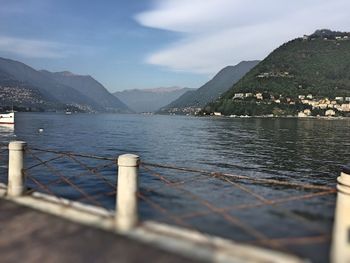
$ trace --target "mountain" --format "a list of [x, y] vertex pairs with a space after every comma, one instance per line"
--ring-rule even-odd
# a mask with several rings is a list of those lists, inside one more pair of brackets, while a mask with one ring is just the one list
[[9, 109], [13, 107], [18, 110], [29, 110], [27, 109], [38, 111], [59, 109], [64, 110], [66, 105], [60, 103], [48, 94], [44, 94], [36, 87], [31, 85], [24, 82], [19, 81], [13, 76], [1, 70], [0, 71], [0, 100], [1, 110]]
[[80, 75], [74, 74], [68, 71], [58, 72], [51, 72], [44, 70], [39, 71], [48, 77], [53, 79], [59, 83], [63, 85], [68, 86], [73, 88], [90, 99], [96, 102], [107, 111], [129, 111], [128, 107], [122, 102], [117, 98], [107, 91], [107, 90], [104, 86], [89, 75]]
[[167, 112], [182, 112], [186, 111], [186, 108], [201, 108], [210, 102], [218, 98], [225, 92], [251, 69], [257, 65], [260, 61], [243, 61], [235, 66], [228, 66], [219, 71], [212, 79], [198, 89], [194, 91], [189, 91], [184, 94], [177, 99], [166, 106], [162, 108], [160, 112], [166, 113]]
[[[83, 89], [78, 90], [78, 88], [67, 85], [57, 80], [48, 71], [38, 71], [23, 63], [5, 58], [0, 58], [0, 72], [2, 72], [2, 77], [0, 81], [12, 80], [8, 83], [13, 88], [17, 86], [22, 88], [21, 95], [23, 93], [23, 89], [33, 89], [42, 102], [41, 104], [45, 105], [44, 110], [48, 107], [54, 110], [60, 110], [64, 108], [78, 109], [80, 111], [86, 111], [90, 112], [95, 111], [109, 111], [110, 107], [105, 107], [105, 101], [99, 102], [100, 97], [95, 98], [94, 96], [90, 94], [91, 90], [89, 89], [83, 91]], [[111, 104], [113, 111], [119, 111], [123, 112], [127, 110], [126, 106], [121, 103], [111, 95], [112, 100], [116, 100], [115, 105]], [[105, 93], [105, 89], [100, 85], [101, 93]], [[13, 97], [12, 104], [17, 104], [15, 101], [16, 97]], [[6, 87], [3, 83], [2, 88]]]
[[327, 30], [317, 30], [314, 34], [295, 39], [282, 45], [274, 51], [248, 73], [218, 100], [214, 103], [208, 105], [205, 109], [207, 113], [217, 111], [227, 114], [245, 114], [249, 115], [264, 114], [269, 114], [273, 111], [283, 114], [295, 114], [298, 110], [306, 108], [306, 101], [302, 100], [307, 96], [311, 99], [307, 103], [311, 103], [309, 108], [314, 109], [316, 104], [321, 100], [329, 100], [333, 99], [344, 100], [350, 96], [350, 33]]
[[1, 70], [11, 75], [18, 81], [26, 83], [29, 85], [34, 86], [43, 94], [46, 96], [49, 96], [63, 104], [73, 105], [86, 110], [95, 110], [99, 111], [104, 109], [94, 101], [72, 88], [61, 84], [30, 67], [20, 62], [8, 59], [0, 58], [0, 70]]
[[121, 100], [121, 101], [125, 103], [128, 107], [136, 112], [154, 112], [168, 104], [172, 101], [176, 99], [185, 93], [192, 89], [187, 88], [173, 87], [168, 88], [141, 89], [126, 90], [118, 92], [112, 94]]

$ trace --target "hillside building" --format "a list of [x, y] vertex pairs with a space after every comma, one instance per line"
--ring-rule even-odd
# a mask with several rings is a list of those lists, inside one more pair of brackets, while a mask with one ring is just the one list
[[245, 93], [238, 93], [234, 94], [233, 100], [234, 99], [243, 99], [245, 95], [243, 94]]
[[298, 115], [298, 117], [304, 118], [302, 117], [307, 117], [307, 115], [303, 112], [299, 112]]
[[308, 116], [312, 115], [311, 114], [311, 110], [310, 109], [306, 109], [302, 112]]
[[334, 110], [330, 109], [325, 112], [325, 116], [331, 117], [336, 115], [334, 114], [336, 114]]
[[343, 104], [341, 105], [341, 109], [340, 110], [344, 112], [350, 112], [350, 103], [348, 104]]
[[344, 97], [335, 97], [336, 102], [337, 101], [341, 101], [340, 102], [344, 101]]
[[255, 94], [256, 99], [261, 100], [263, 100], [263, 96], [262, 93], [256, 93], [256, 96]]

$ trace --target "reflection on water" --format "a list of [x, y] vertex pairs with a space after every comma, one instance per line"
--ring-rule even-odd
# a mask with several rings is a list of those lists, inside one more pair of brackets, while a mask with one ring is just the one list
[[11, 124], [0, 124], [0, 137], [3, 138], [9, 137], [13, 137], [15, 129], [15, 125]]
[[[26, 141], [31, 145], [67, 151], [81, 152], [104, 156], [115, 156], [127, 152], [139, 154], [143, 160], [147, 161], [226, 172], [260, 178], [272, 178], [280, 180], [301, 182], [334, 186], [342, 165], [350, 163], [350, 119], [341, 120], [277, 118], [253, 118], [239, 119], [217, 118], [200, 118], [169, 116], [120, 115], [106, 114], [97, 115], [79, 114], [67, 116], [63, 114], [50, 114], [18, 113], [15, 130], [11, 127], [0, 127], [1, 140], [7, 142], [15, 138]], [[268, 238], [289, 237], [299, 237], [311, 235], [330, 234], [333, 221], [335, 195], [330, 195], [308, 200], [246, 210], [229, 211], [232, 215], [265, 234]], [[257, 200], [240, 190], [232, 191], [231, 186], [221, 181], [209, 179], [198, 181], [192, 181], [185, 185], [186, 190], [193, 192], [219, 207], [225, 207], [253, 203]], [[167, 208], [174, 214], [181, 214], [204, 210], [201, 205], [188, 199], [182, 194], [159, 185], [159, 181], [152, 179], [147, 172], [141, 171], [141, 190], [152, 188], [152, 192], [145, 193], [149, 198]], [[206, 217], [190, 218], [186, 222], [204, 231], [241, 241], [250, 241], [250, 237], [217, 215], [208, 213]], [[308, 194], [309, 192], [283, 187], [255, 185], [246, 183], [245, 187], [272, 201], [293, 195]], [[326, 262], [329, 243], [325, 242], [320, 246], [287, 247], [289, 250], [300, 255], [313, 258], [317, 262]], [[81, 172], [79, 166], [74, 166], [64, 160], [57, 160], [58, 168], [67, 175]], [[141, 202], [141, 213], [143, 218], [168, 220]], [[98, 185], [82, 176], [79, 182], [85, 184], [92, 192], [103, 189], [104, 185]], [[72, 198], [76, 193], [71, 193], [63, 183], [50, 189]], [[111, 180], [115, 180], [115, 167], [110, 167], [102, 173]], [[159, 171], [170, 178], [179, 179], [180, 173], [172, 171]], [[114, 196], [101, 200], [110, 208], [114, 208]], [[46, 181], [52, 180], [45, 171], [38, 170], [38, 174]], [[180, 174], [189, 177], [194, 174]]]

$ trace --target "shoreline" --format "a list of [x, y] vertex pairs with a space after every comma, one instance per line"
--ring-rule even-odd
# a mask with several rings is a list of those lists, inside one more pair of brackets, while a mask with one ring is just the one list
[[350, 117], [336, 116], [338, 117], [320, 116], [307, 116], [303, 117], [293, 116], [225, 116], [223, 115], [219, 116], [212, 115], [208, 116], [201, 116], [201, 117], [220, 118], [240, 119], [251, 118], [266, 118], [266, 119], [270, 118], [274, 118], [293, 119], [316, 119], [335, 120], [344, 120], [342, 119], [350, 120]]
[[[301, 117], [295, 116], [288, 115], [290, 116], [271, 116], [265, 115], [253, 116], [243, 115], [239, 116], [213, 115], [189, 115], [177, 114], [173, 115], [169, 114], [158, 114], [152, 113], [154, 114], [134, 113], [127, 113], [105, 112], [97, 112], [93, 113], [81, 112], [77, 112], [79, 113], [74, 113], [71, 115], [97, 115], [101, 114], [116, 115], [127, 115], [150, 116], [169, 116], [171, 117], [176, 116], [185, 117], [214, 118], [221, 119], [219, 118], [230, 119], [238, 119], [259, 118], [263, 118], [267, 119], [272, 118], [295, 119], [314, 119], [337, 120], [350, 120], [350, 117], [340, 116], [305, 116]], [[24, 114], [30, 113], [35, 114], [41, 114], [68, 115], [64, 113], [66, 112], [26, 112], [18, 111], [15, 113]]]

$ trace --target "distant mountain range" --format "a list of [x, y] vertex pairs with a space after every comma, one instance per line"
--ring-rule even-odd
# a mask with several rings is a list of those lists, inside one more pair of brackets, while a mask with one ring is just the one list
[[158, 110], [171, 102], [175, 100], [185, 93], [192, 90], [188, 88], [174, 87], [160, 87], [162, 88], [146, 89], [138, 89], [126, 90], [118, 92], [113, 93], [114, 97], [115, 96], [124, 103], [132, 110], [139, 113], [144, 112], [154, 112]]
[[[216, 111], [226, 115], [248, 115], [277, 114], [282, 115], [289, 114], [293, 115], [302, 110], [315, 108], [314, 106], [304, 103], [302, 98], [307, 96], [313, 100], [337, 100], [341, 100], [350, 97], [350, 33], [333, 31], [325, 29], [315, 31], [311, 36], [304, 36], [290, 41], [282, 45], [276, 49], [234, 85], [217, 101], [206, 106], [205, 109], [208, 113]], [[258, 93], [263, 95], [259, 98]], [[309, 102], [314, 104], [317, 102]], [[332, 107], [335, 105], [333, 101]]]
[[2, 106], [12, 104], [15, 106], [28, 107], [38, 110], [61, 110], [68, 108], [74, 110], [89, 112], [97, 111], [102, 112], [108, 111], [113, 112], [130, 112], [127, 106], [111, 94], [98, 82], [90, 76], [82, 76], [71, 73], [65, 72], [52, 73], [48, 71], [38, 71], [23, 63], [5, 58], [0, 58], [0, 99]]
[[122, 102], [118, 99], [117, 99], [110, 93], [107, 90], [103, 85], [90, 76], [77, 75], [72, 73], [68, 71], [61, 72], [57, 72], [53, 73], [45, 70], [40, 71], [48, 77], [53, 79], [62, 84], [73, 88], [95, 102], [106, 111], [124, 110], [128, 110], [127, 106]]
[[198, 108], [203, 106], [219, 97], [226, 91], [246, 73], [258, 63], [258, 61], [244, 61], [235, 66], [229, 66], [223, 69], [211, 80], [197, 90], [187, 88], [175, 87], [159, 88], [139, 90], [135, 89], [116, 92], [113, 95], [107, 91], [104, 86], [89, 75], [78, 75], [68, 71], [58, 72], [52, 72], [45, 70], [36, 70], [26, 64], [6, 58], [0, 58], [0, 106], [4, 108], [12, 105], [16, 107], [21, 107], [36, 111], [62, 111], [68, 109], [72, 111], [93, 112], [119, 112], [123, 113], [134, 112], [158, 112], [162, 113], [177, 112], [183, 113], [184, 109], [189, 108]]
[[213, 78], [198, 89], [189, 91], [184, 94], [174, 101], [159, 110], [160, 113], [193, 113], [197, 108], [201, 108], [208, 103], [217, 99], [230, 88], [234, 84], [259, 63], [259, 61], [243, 61], [238, 64], [234, 66], [228, 66], [219, 71]]

